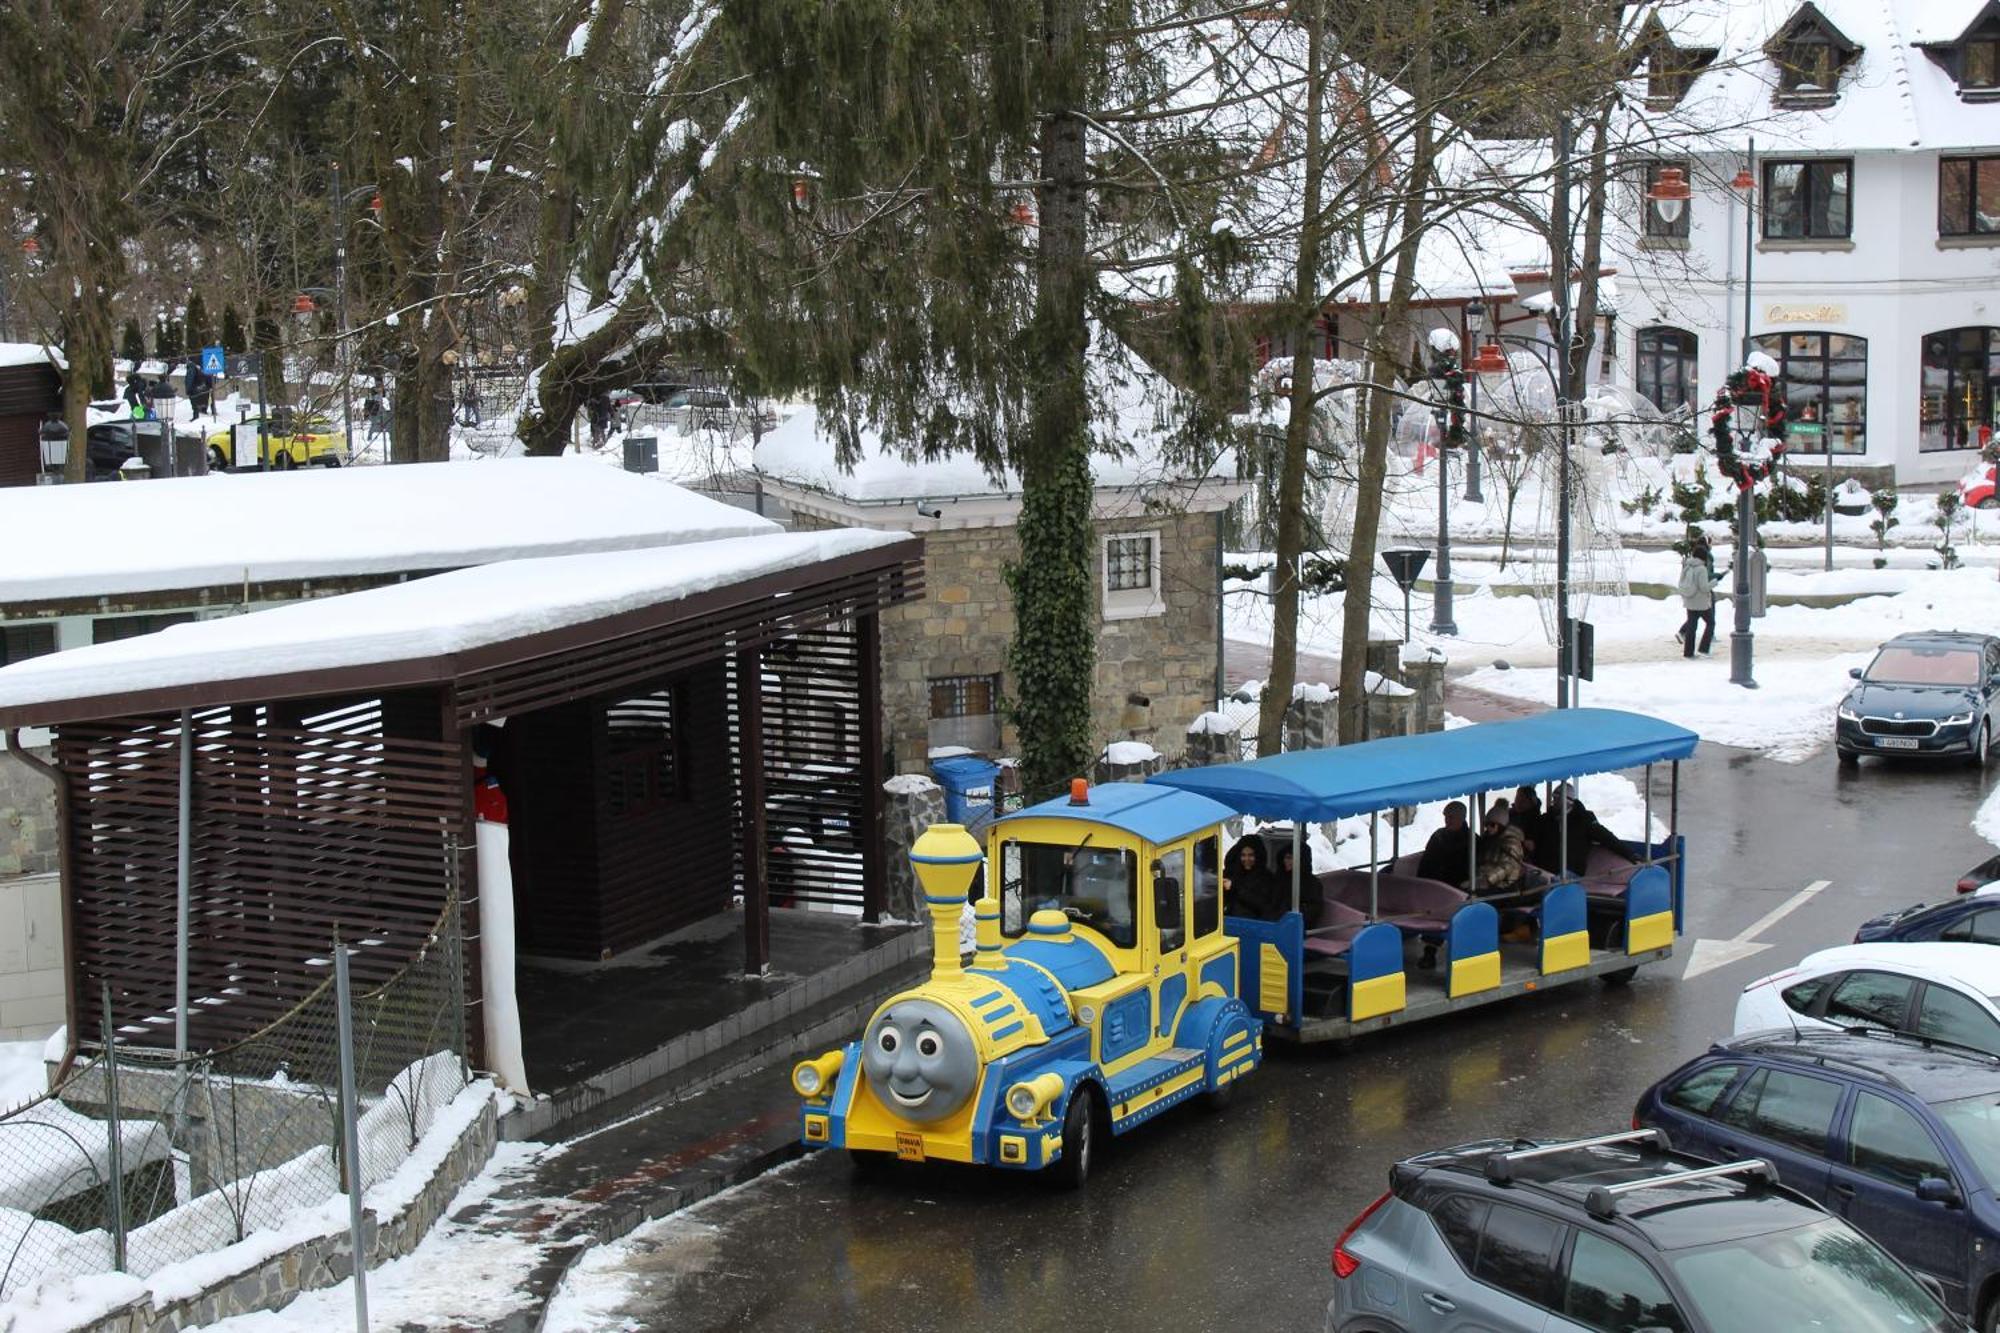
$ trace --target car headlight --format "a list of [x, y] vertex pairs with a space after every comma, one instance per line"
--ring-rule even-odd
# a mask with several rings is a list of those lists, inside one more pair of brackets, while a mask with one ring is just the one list
[[1860, 721], [1860, 716], [1844, 702], [1837, 707], [1837, 715], [1842, 720], [1856, 722]]
[[1940, 722], [1939, 726], [1954, 726], [1969, 725], [1973, 719], [1973, 714], [1968, 711], [1960, 714], [1955, 714], [1944, 719]]

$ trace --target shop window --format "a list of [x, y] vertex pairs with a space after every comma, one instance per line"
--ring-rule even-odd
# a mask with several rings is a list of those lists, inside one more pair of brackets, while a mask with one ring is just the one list
[[0, 666], [56, 652], [56, 628], [53, 623], [0, 626]]
[[988, 753], [998, 749], [1000, 738], [1000, 675], [994, 674], [933, 678], [928, 682], [930, 701], [929, 743], [932, 749], [957, 746]]
[[1635, 365], [1635, 386], [1638, 392], [1662, 412], [1670, 416], [1694, 412], [1699, 405], [1697, 377], [1698, 353], [1698, 336], [1687, 330], [1664, 326], [1639, 329], [1636, 340]]
[[1692, 200], [1683, 206], [1675, 219], [1670, 222], [1661, 217], [1659, 209], [1649, 197], [1664, 170], [1673, 169], [1680, 172], [1683, 180], [1693, 180], [1691, 164], [1686, 160], [1663, 160], [1648, 161], [1643, 165], [1638, 203], [1643, 222], [1644, 236], [1655, 239], [1686, 239], [1690, 234]]
[[1925, 453], [1981, 449], [1991, 439], [1995, 423], [1995, 390], [2000, 381], [2000, 327], [1969, 327], [1930, 333], [1922, 339], [1919, 450]]
[[1866, 338], [1820, 331], [1762, 335], [1755, 340], [1759, 349], [1780, 363], [1791, 423], [1787, 442], [1794, 453], [1862, 454], [1866, 449], [1867, 344]]
[[192, 622], [196, 617], [192, 612], [102, 617], [92, 621], [92, 643], [97, 644], [118, 641], [152, 633], [175, 625]]
[[1943, 158], [1939, 165], [1938, 210], [1938, 232], [1941, 237], [2000, 235], [2000, 157]]
[[1852, 225], [1852, 161], [1847, 159], [1815, 159], [1811, 160], [1769, 160], [1764, 163], [1762, 216], [1763, 236], [1768, 240], [1833, 240], [1850, 238]]
[[1161, 614], [1164, 609], [1161, 582], [1159, 532], [1113, 534], [1103, 538], [1102, 551], [1104, 618], [1121, 619]]

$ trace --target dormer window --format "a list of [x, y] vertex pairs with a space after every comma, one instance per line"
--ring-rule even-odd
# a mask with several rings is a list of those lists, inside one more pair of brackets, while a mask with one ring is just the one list
[[1660, 110], [1674, 108], [1686, 97], [1696, 77], [1712, 63], [1718, 53], [1717, 49], [1678, 46], [1655, 14], [1632, 47], [1632, 70], [1643, 62], [1646, 68], [1645, 100], [1650, 108]]
[[1967, 90], [2000, 90], [2000, 36], [1986, 35], [1965, 41], [1961, 56], [1960, 88]]
[[1774, 102], [1781, 107], [1829, 107], [1838, 96], [1838, 81], [1845, 68], [1860, 54], [1860, 48], [1843, 36], [1811, 2], [1804, 4], [1774, 37], [1765, 50], [1776, 66], [1778, 78]]

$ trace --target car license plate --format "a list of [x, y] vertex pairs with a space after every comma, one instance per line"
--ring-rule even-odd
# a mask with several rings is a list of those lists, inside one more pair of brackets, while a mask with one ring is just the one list
[[1907, 737], [1877, 737], [1876, 742], [1878, 748], [1908, 750], [1915, 750], [1919, 748], [1919, 742], [1917, 738]]
[[925, 1158], [924, 1142], [921, 1134], [898, 1132], [896, 1136], [896, 1144], [897, 1156], [899, 1160], [911, 1162], [923, 1162]]

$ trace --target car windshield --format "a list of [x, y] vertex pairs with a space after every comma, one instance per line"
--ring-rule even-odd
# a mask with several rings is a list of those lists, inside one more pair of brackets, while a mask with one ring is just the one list
[[1889, 646], [1883, 648], [1866, 672], [1866, 680], [1878, 683], [1955, 686], [1973, 686], [1980, 682], [1981, 653], [1972, 649], [1937, 646]]
[[1829, 1219], [1801, 1227], [1668, 1255], [1672, 1266], [1707, 1327], [1717, 1333], [1768, 1333], [1772, 1330], [1838, 1330], [1842, 1333], [1945, 1333], [1957, 1327], [1936, 1299], [1874, 1243], [1837, 1220]]
[[1986, 1093], [1934, 1105], [1933, 1110], [1959, 1143], [1982, 1179], [1990, 1189], [2000, 1181], [2000, 1093]]
[[1071, 919], [1100, 931], [1116, 945], [1130, 948], [1136, 939], [1136, 862], [1132, 853], [1108, 848], [1009, 841], [1002, 848], [1002, 932], [1019, 936], [1035, 911], [1054, 908]]

